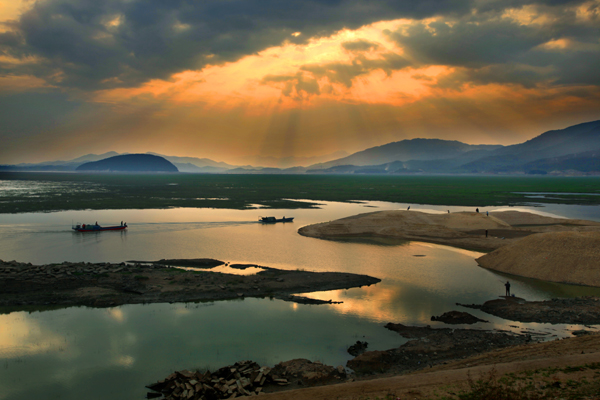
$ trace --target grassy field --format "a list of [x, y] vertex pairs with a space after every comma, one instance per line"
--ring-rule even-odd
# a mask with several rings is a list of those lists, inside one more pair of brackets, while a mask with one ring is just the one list
[[[288, 209], [314, 207], [318, 201], [383, 201], [418, 204], [469, 206], [476, 207], [525, 204], [533, 202], [591, 205], [600, 205], [600, 177], [514, 177], [492, 176], [333, 176], [279, 175], [123, 174], [35, 173], [17, 173], [1, 172], [0, 177], [0, 213], [7, 213], [91, 209], [132, 209], [191, 207], [242, 209], [258, 204], [268, 207]], [[546, 198], [527, 198], [525, 194], [518, 192], [553, 192]], [[298, 199], [315, 201], [312, 203], [294, 201]]]

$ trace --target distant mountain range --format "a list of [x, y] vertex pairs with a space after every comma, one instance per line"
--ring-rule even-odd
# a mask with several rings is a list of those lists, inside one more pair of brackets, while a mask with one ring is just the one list
[[[436, 139], [418, 139], [404, 140], [366, 149], [350, 155], [341, 152], [320, 157], [306, 158], [287, 158], [249, 157], [244, 161], [265, 162], [259, 167], [250, 165], [238, 166], [203, 158], [169, 156], [153, 153], [146, 154], [162, 157], [174, 165], [180, 172], [195, 173], [264, 174], [413, 174], [417, 173], [492, 174], [542, 174], [565, 175], [600, 174], [600, 120], [576, 125], [560, 130], [549, 131], [523, 143], [509, 146], [491, 145], [471, 145], [456, 141]], [[0, 171], [74, 171], [84, 163], [98, 161], [120, 155], [114, 151], [100, 155], [90, 154], [68, 161], [60, 161], [31, 164], [5, 165], [0, 167]], [[317, 163], [308, 166], [309, 161]]]
[[558, 130], [548, 131], [524, 143], [508, 146], [469, 145], [459, 142], [434, 139], [420, 139], [406, 140], [364, 150], [344, 158], [309, 167], [307, 173], [349, 174], [451, 173], [524, 174], [548, 174], [563, 175], [600, 174], [600, 121], [593, 121]]

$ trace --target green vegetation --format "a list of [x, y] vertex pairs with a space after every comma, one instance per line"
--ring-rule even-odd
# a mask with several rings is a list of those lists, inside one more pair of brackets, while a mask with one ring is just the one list
[[[187, 207], [245, 209], [257, 204], [271, 208], [290, 209], [316, 207], [319, 201], [383, 201], [418, 204], [473, 206], [519, 205], [532, 202], [595, 205], [600, 205], [600, 177], [530, 177], [486, 176], [365, 176], [259, 175], [143, 174], [77, 174], [0, 172], [0, 213], [9, 213], [93, 209], [139, 209]], [[550, 197], [532, 199], [520, 192], [553, 192]]]

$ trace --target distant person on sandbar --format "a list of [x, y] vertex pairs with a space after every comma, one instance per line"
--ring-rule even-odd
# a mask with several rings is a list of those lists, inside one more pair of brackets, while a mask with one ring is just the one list
[[476, 209], [476, 213], [479, 213], [479, 209], [477, 207]]
[[408, 206], [407, 210], [410, 210], [410, 206]]
[[510, 286], [511, 286], [508, 280], [505, 284], [506, 292], [506, 296], [510, 297]]
[[486, 216], [489, 216], [489, 212], [487, 210], [486, 212]]

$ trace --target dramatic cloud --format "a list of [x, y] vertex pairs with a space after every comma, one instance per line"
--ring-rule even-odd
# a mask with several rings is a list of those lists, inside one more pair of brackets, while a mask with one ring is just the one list
[[[470, 81], [478, 84], [493, 83], [512, 83], [530, 86], [540, 83], [588, 85], [600, 85], [598, 70], [600, 58], [600, 2], [595, 1], [582, 4], [569, 3], [569, 7], [550, 7], [539, 5], [514, 9], [506, 8], [454, 18], [441, 17], [423, 21], [416, 21], [393, 32], [388, 32], [389, 37], [396, 42], [417, 65], [443, 65], [457, 67], [457, 80]], [[548, 3], [554, 5], [559, 2]]]
[[80, 147], [82, 152], [127, 151], [152, 151], [182, 155], [215, 157], [236, 163], [235, 156], [312, 156], [342, 150], [350, 152], [404, 138], [437, 137], [476, 143], [516, 143], [548, 130], [600, 117], [600, 0], [561, 1], [557, 0], [291, 0], [283, 3], [270, 0], [35, 0], [0, 0], [0, 160], [31, 155], [35, 148], [39, 160], [48, 149], [65, 157]]
[[329, 35], [343, 28], [353, 29], [379, 20], [404, 17], [423, 18], [446, 12], [467, 12], [470, 7], [469, 1], [448, 2], [440, 0], [423, 2], [374, 0], [367, 3], [356, 0], [293, 0], [282, 2], [259, 0], [209, 0], [200, 2], [151, 0], [48, 0], [38, 2], [12, 25], [13, 31], [0, 34], [0, 48], [4, 54], [18, 58], [32, 55], [45, 59], [33, 73], [61, 86], [88, 88], [133, 86], [152, 78], [164, 79], [177, 72], [235, 60], [285, 42], [304, 43], [310, 38]]

